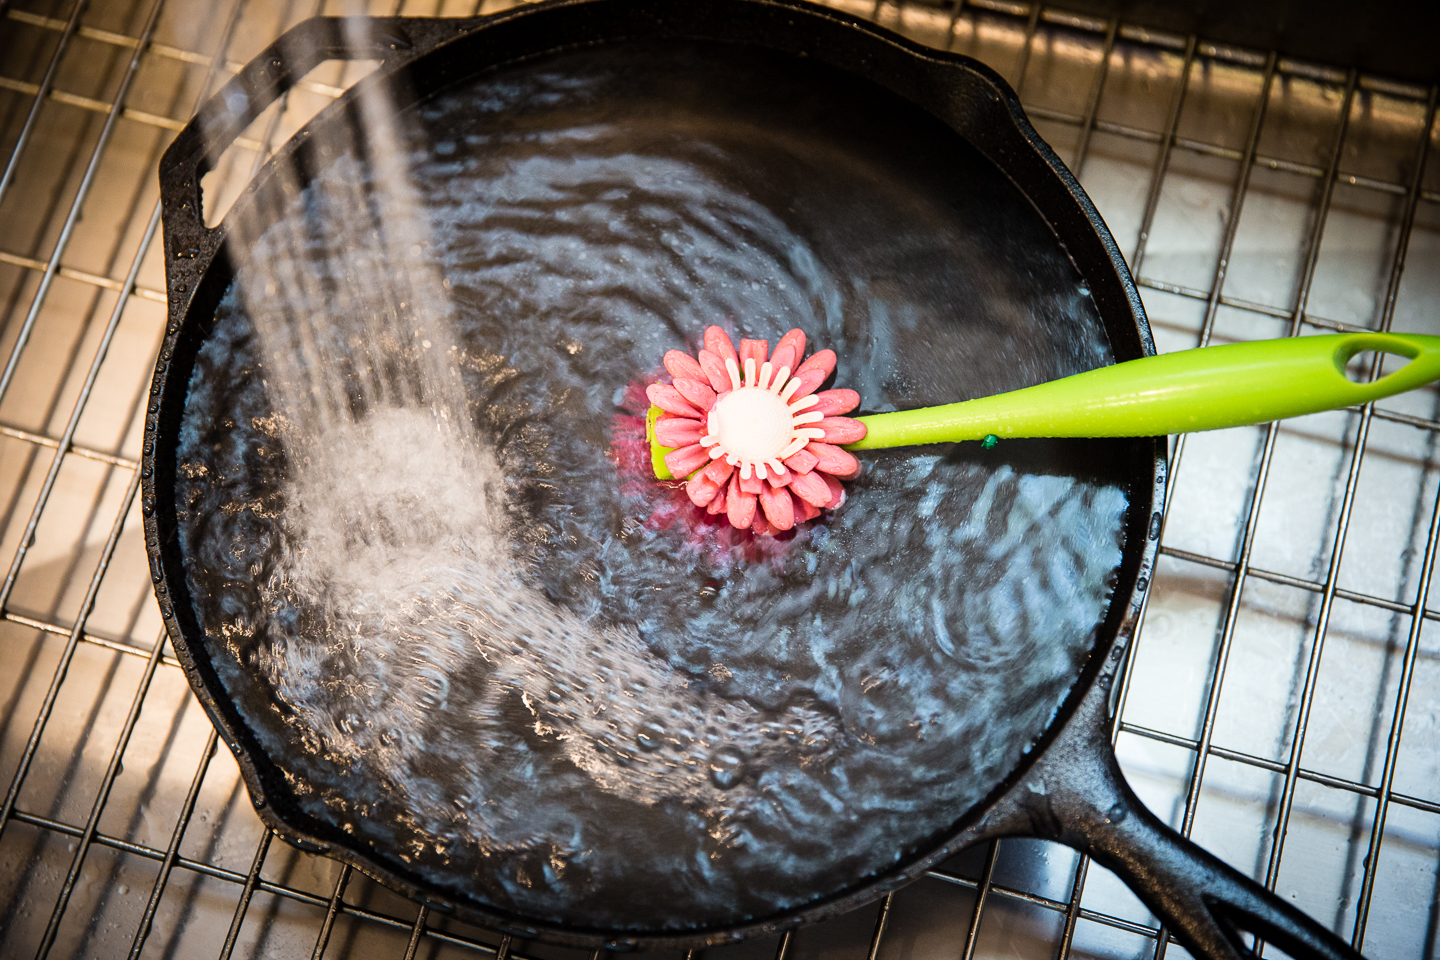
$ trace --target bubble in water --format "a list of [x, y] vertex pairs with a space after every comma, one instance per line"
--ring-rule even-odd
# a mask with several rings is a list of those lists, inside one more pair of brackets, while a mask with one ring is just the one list
[[437, 710], [443, 707], [448, 699], [449, 689], [449, 681], [437, 672], [427, 671], [422, 673], [417, 677], [416, 684], [418, 691], [416, 699], [417, 705], [426, 710], [431, 711]]
[[636, 737], [637, 744], [642, 750], [651, 751], [660, 749], [663, 745], [666, 729], [662, 723], [656, 719], [650, 718], [642, 722]]
[[745, 756], [738, 750], [732, 747], [724, 746], [712, 752], [709, 759], [710, 780], [717, 787], [723, 790], [733, 788], [743, 780], [746, 772]]
[[813, 756], [823, 753], [831, 746], [831, 739], [822, 731], [812, 731], [803, 736], [801, 740], [801, 750], [802, 754]]

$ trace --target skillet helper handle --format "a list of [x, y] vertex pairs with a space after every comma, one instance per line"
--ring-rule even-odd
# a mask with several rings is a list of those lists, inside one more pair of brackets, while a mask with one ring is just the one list
[[219, 231], [204, 225], [200, 181], [227, 148], [261, 112], [288, 91], [318, 65], [331, 60], [379, 60], [388, 65], [414, 55], [413, 18], [394, 17], [315, 17], [298, 24], [269, 45], [211, 97], [165, 151], [159, 169], [168, 260], [198, 258], [204, 251], [197, 249]]
[[[864, 439], [846, 447], [851, 450], [982, 439], [991, 434], [1003, 438], [1158, 436], [1255, 424], [1372, 402], [1440, 379], [1440, 337], [1370, 332], [1279, 339], [1208, 347], [1136, 359], [995, 396], [940, 406], [857, 418], [869, 429]], [[1344, 367], [1357, 354], [1368, 351], [1396, 354], [1410, 359], [1403, 367], [1374, 381], [1360, 384], [1347, 378]]]

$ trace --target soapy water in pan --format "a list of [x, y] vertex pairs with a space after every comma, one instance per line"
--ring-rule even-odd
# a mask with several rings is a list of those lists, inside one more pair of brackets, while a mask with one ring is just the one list
[[837, 382], [860, 390], [866, 412], [944, 402], [1078, 371], [1109, 358], [1102, 327], [1075, 271], [1023, 197], [954, 136], [852, 82], [761, 55], [700, 47], [586, 51], [504, 72], [434, 98], [357, 151], [340, 141], [308, 186], [282, 173], [261, 196], [264, 228], [235, 231], [247, 252], [193, 372], [178, 454], [180, 532], [199, 618], [221, 679], [302, 812], [384, 866], [478, 904], [537, 920], [610, 930], [706, 928], [766, 916], [836, 893], [923, 846], [993, 788], [1048, 725], [1088, 653], [1120, 560], [1126, 481], [1100, 444], [1003, 444], [996, 450], [932, 448], [871, 453], [844, 506], [780, 539], [737, 532], [646, 475], [642, 389], [666, 349], [691, 347], [709, 322], [773, 341], [792, 325], [841, 355]]

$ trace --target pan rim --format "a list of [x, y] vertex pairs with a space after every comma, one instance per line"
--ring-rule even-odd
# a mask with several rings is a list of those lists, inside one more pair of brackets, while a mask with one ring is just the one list
[[[762, 919], [718, 927], [665, 931], [597, 930], [519, 918], [474, 902], [452, 901], [431, 888], [306, 825], [312, 818], [283, 804], [280, 785], [264, 774], [251, 753], [267, 756], [230, 701], [203, 650], [192, 650], [185, 636], [204, 637], [191, 607], [177, 540], [172, 481], [164, 485], [165, 453], [172, 452], [195, 354], [214, 318], [213, 305], [233, 278], [233, 258], [226, 245], [226, 220], [200, 239], [198, 255], [182, 256], [196, 241], [173, 226], [167, 202], [165, 236], [170, 318], [151, 388], [142, 458], [142, 511], [155, 589], [168, 635], [195, 694], [239, 762], [242, 777], [265, 826], [298, 848], [331, 856], [434, 910], [514, 935], [591, 949], [695, 948], [763, 936], [844, 913], [913, 880], [935, 864], [983, 837], [981, 822], [1073, 720], [1081, 702], [1132, 638], [1158, 547], [1158, 536], [1147, 534], [1138, 550], [1126, 543], [1111, 600], [1085, 662], [1053, 717], [1013, 770], [935, 839], [881, 874], [857, 878], [850, 888]], [[864, 72], [817, 49], [816, 58], [913, 103], [917, 101], [873, 75], [884, 52], [951, 73], [990, 95], [989, 112], [999, 109], [1010, 120], [1009, 140], [1024, 146], [1075, 207], [1070, 211], [1104, 250], [1126, 309], [1118, 319], [1115, 306], [1099, 310], [1118, 360], [1156, 352], [1138, 293], [1108, 229], [1070, 172], [1030, 125], [1013, 91], [990, 69], [966, 57], [927, 49], [854, 17], [793, 0], [707, 0], [706, 11], [786, 19], [875, 52]], [[716, 36], [687, 33], [684, 18], [661, 0], [554, 0], [531, 7], [452, 23], [455, 35], [382, 67], [321, 112], [266, 165], [267, 172], [304, 149], [313, 126], [336, 122], [367, 88], [384, 84], [404, 93], [403, 110], [443, 89], [409, 90], [412, 65], [481, 34], [547, 27], [536, 21], [569, 15], [648, 14], [658, 37], [718, 41]], [[1123, 527], [1149, 534], [1163, 495], [1165, 454], [1163, 438], [1144, 438], [1131, 442], [1133, 481]], [[185, 133], [203, 136], [197, 117], [166, 154], [161, 167], [162, 185], [198, 193], [199, 165], [184, 169]], [[578, 42], [554, 44], [481, 65], [451, 82], [569, 49], [641, 39], [637, 34], [617, 33]], [[231, 211], [240, 211], [265, 185], [264, 170], [249, 183]], [[981, 148], [1001, 173], [1015, 182], [1013, 172]], [[750, 39], [749, 44], [785, 51], [790, 47]], [[801, 28], [786, 38], [793, 44], [807, 42]], [[384, 18], [394, 24], [414, 23], [422, 18]], [[1053, 215], [1038, 212], [1059, 236]], [[940, 121], [970, 139], [942, 115]], [[1015, 184], [1038, 207], [1032, 192]], [[188, 175], [194, 184], [178, 185]]]

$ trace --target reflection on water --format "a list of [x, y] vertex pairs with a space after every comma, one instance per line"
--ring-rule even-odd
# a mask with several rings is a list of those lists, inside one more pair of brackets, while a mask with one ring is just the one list
[[1050, 721], [1087, 650], [1120, 558], [1125, 478], [1104, 445], [1011, 443], [993, 451], [930, 449], [873, 453], [840, 511], [785, 538], [759, 541], [712, 519], [645, 475], [639, 386], [667, 349], [688, 347], [710, 322], [771, 340], [793, 325], [841, 355], [839, 379], [861, 391], [866, 412], [962, 399], [1084, 369], [1109, 358], [1095, 309], [1050, 233], [1009, 183], [932, 122], [816, 69], [725, 48], [589, 51], [509, 71], [436, 97], [401, 122], [402, 156], [379, 158], [338, 149], [310, 187], [275, 186], [263, 228], [243, 238], [249, 254], [195, 368], [180, 449], [182, 543], [217, 670], [303, 811], [382, 863], [476, 902], [541, 920], [613, 929], [713, 927], [807, 903], [885, 868], [944, 829], [999, 781]]

